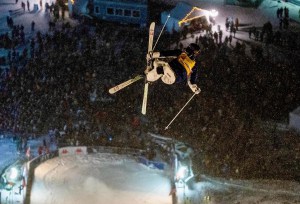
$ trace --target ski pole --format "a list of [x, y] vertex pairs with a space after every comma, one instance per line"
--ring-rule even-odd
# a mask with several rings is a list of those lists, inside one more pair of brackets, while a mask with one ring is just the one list
[[164, 27], [165, 27], [167, 22], [170, 17], [170, 13], [167, 17], [167, 19], [159, 35], [153, 48], [152, 51], [154, 50], [156, 46], [161, 35], [164, 29]]
[[195, 92], [191, 97], [181, 109], [176, 115], [165, 128], [166, 131], [171, 124], [182, 111], [186, 106], [193, 98], [196, 94]]

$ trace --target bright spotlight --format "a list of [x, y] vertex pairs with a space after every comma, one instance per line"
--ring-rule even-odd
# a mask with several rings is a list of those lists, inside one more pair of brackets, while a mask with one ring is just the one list
[[188, 170], [186, 166], [181, 166], [178, 170], [176, 174], [176, 178], [179, 179], [177, 180], [184, 179], [186, 175]]
[[9, 180], [10, 178], [10, 180], [14, 180], [17, 179], [19, 173], [17, 169], [14, 167], [13, 166], [10, 170]]
[[210, 15], [211, 17], [215, 17], [218, 16], [218, 11], [214, 9], [210, 11]]

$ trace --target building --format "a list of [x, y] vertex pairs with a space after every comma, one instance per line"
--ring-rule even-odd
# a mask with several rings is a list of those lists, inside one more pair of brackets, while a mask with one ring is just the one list
[[148, 0], [69, 0], [69, 11], [71, 3], [71, 10], [72, 16], [81, 16], [83, 15], [92, 17], [98, 19], [108, 21], [118, 22], [122, 24], [134, 24], [139, 25], [146, 28], [148, 19]]

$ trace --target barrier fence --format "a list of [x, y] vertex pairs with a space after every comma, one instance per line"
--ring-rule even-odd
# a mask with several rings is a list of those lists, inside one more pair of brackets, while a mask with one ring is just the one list
[[30, 198], [32, 186], [34, 179], [34, 171], [37, 166], [43, 162], [49, 159], [51, 159], [58, 156], [58, 151], [55, 151], [48, 154], [39, 156], [33, 159], [28, 162], [27, 163], [25, 168], [27, 168], [26, 173], [27, 171], [27, 175], [23, 175], [25, 176], [26, 185], [25, 190], [26, 191], [25, 195], [24, 204], [30, 204]]

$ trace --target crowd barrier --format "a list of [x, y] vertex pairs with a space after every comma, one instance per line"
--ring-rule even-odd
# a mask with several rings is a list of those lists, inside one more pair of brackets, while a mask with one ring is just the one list
[[47, 160], [58, 156], [58, 151], [53, 151], [51, 153], [39, 156], [33, 159], [26, 163], [25, 170], [26, 168], [24, 178], [26, 183], [25, 192], [24, 204], [30, 204], [30, 198], [32, 186], [34, 179], [34, 171], [37, 166]]

